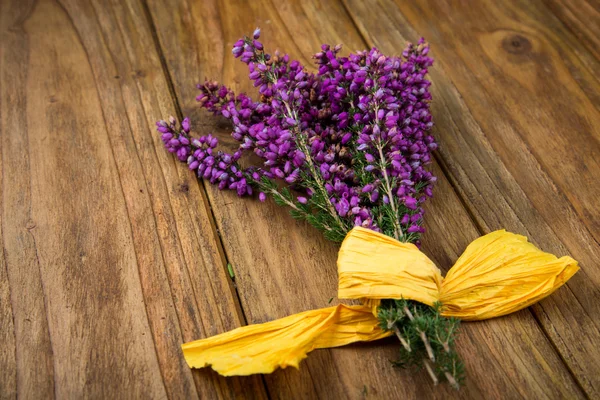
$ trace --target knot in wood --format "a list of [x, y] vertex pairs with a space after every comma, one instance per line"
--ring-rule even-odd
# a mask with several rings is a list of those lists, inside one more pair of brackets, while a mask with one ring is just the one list
[[502, 39], [502, 45], [503, 49], [509, 53], [514, 54], [525, 54], [531, 51], [532, 47], [530, 40], [523, 36], [519, 34], [511, 34]]

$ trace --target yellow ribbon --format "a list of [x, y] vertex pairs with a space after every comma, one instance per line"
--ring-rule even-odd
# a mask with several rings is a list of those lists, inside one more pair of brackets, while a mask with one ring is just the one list
[[363, 299], [363, 305], [351, 306], [342, 305], [304, 312], [266, 323], [246, 326], [209, 338], [187, 343], [182, 346], [185, 359], [190, 367], [199, 368], [210, 366], [220, 374], [226, 376], [273, 372], [277, 367], [298, 366], [312, 349], [336, 347], [355, 342], [376, 340], [393, 334], [379, 329], [375, 311], [381, 299], [408, 299], [432, 305], [438, 301], [442, 303], [442, 315], [467, 320], [480, 320], [500, 316], [520, 310], [546, 297], [565, 283], [579, 268], [575, 260], [567, 256], [560, 258], [540, 250], [527, 241], [526, 237], [499, 230], [481, 237], [472, 242], [444, 278], [433, 262], [413, 244], [402, 243], [385, 235], [356, 226], [345, 238], [338, 255], [338, 298], [343, 299]]

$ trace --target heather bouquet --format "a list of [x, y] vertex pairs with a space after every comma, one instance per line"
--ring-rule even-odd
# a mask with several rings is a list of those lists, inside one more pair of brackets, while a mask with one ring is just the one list
[[[231, 121], [233, 138], [240, 144], [233, 153], [221, 151], [216, 136], [192, 136], [189, 118], [157, 122], [165, 146], [202, 179], [243, 196], [256, 194], [261, 202], [270, 196], [277, 204], [288, 207], [295, 218], [307, 221], [332, 241], [342, 242], [338, 258], [339, 298], [361, 300], [361, 305], [341, 305], [297, 314], [264, 324], [253, 325], [184, 345], [184, 354], [191, 367], [211, 366], [222, 375], [242, 375], [271, 372], [279, 367], [296, 366], [312, 349], [337, 346], [394, 335], [400, 341], [398, 366], [423, 368], [435, 383], [446, 381], [458, 389], [464, 369], [454, 345], [460, 319], [485, 319], [518, 310], [548, 295], [577, 271], [577, 263], [567, 256], [560, 259], [536, 249], [523, 237], [499, 230], [474, 241], [444, 279], [436, 266], [419, 249], [423, 226], [423, 204], [431, 195], [436, 179], [427, 168], [437, 144], [433, 136], [428, 71], [434, 61], [429, 56], [429, 47], [422, 38], [416, 45], [409, 44], [400, 56], [386, 56], [375, 48], [340, 57], [341, 46], [324, 45], [314, 56], [316, 67], [314, 73], [284, 53], [265, 53], [258, 28], [251, 37], [243, 37], [233, 46], [233, 55], [248, 65], [249, 77], [259, 92], [257, 100], [211, 81], [198, 85], [200, 106]], [[245, 154], [255, 154], [261, 162], [249, 165], [243, 159]]]

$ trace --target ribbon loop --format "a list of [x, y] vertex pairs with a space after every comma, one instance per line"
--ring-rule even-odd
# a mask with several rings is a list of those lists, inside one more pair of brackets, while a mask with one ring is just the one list
[[439, 300], [439, 294], [442, 282], [442, 277], [440, 271], [431, 260], [414, 245], [410, 243], [403, 243], [377, 232], [360, 227], [355, 227], [348, 234], [342, 244], [338, 254], [338, 298], [343, 299], [398, 299], [402, 298], [415, 300], [431, 306]]
[[527, 241], [527, 237], [500, 230], [481, 237], [472, 242], [450, 270], [444, 279], [440, 294], [440, 300], [443, 305], [443, 315], [457, 317], [464, 320], [481, 320], [505, 315], [525, 308], [548, 296], [561, 286], [579, 270], [577, 261], [567, 256], [559, 258], [552, 254], [543, 252]]
[[338, 298], [397, 299], [403, 298], [433, 305], [437, 300], [443, 304], [442, 315], [457, 317], [464, 320], [480, 320], [505, 315], [522, 309], [546, 297], [565, 283], [579, 268], [575, 260], [567, 256], [560, 258], [540, 250], [527, 241], [526, 237], [501, 230], [487, 234], [472, 242], [443, 279], [439, 270], [428, 257], [412, 244], [406, 244], [372, 230], [356, 227], [348, 234], [341, 247], [338, 259], [339, 287]]

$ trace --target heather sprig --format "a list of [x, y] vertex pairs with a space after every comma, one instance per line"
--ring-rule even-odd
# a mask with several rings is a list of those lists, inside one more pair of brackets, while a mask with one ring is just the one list
[[[282, 180], [297, 196], [294, 202], [304, 205], [309, 210], [302, 217], [325, 232], [329, 240], [341, 241], [350, 227], [358, 225], [380, 231], [400, 240], [418, 243], [419, 236], [425, 230], [422, 226], [422, 203], [430, 196], [435, 178], [425, 167], [437, 145], [429, 132], [432, 126], [429, 110], [429, 82], [424, 78], [432, 61], [428, 56], [428, 46], [421, 40], [417, 46], [409, 45], [401, 57], [387, 57], [374, 48], [344, 57], [337, 56], [342, 46], [324, 46], [314, 57], [318, 66], [318, 73], [310, 73], [297, 61], [291, 61], [288, 54], [266, 54], [257, 29], [252, 36], [241, 39], [235, 43], [232, 54], [248, 65], [249, 76], [261, 95], [258, 103], [243, 94], [237, 96], [226, 87], [210, 81], [198, 86], [201, 92], [197, 99], [202, 107], [231, 120], [233, 127], [232, 137], [240, 143], [238, 152], [251, 151], [263, 159], [263, 165], [242, 170], [247, 182], [257, 189], [262, 200], [267, 193], [262, 188], [263, 177]], [[237, 178], [229, 173], [229, 183], [220, 185], [246, 195], [248, 190], [238, 190]], [[278, 196], [272, 188], [268, 194]]]
[[448, 381], [457, 390], [464, 379], [464, 367], [455, 349], [455, 340], [460, 322], [457, 318], [446, 318], [441, 316], [441, 303], [437, 303], [433, 308], [417, 302], [400, 299], [402, 300], [384, 300], [378, 309], [378, 316], [381, 329], [393, 331], [401, 343], [400, 352], [400, 359], [393, 364], [402, 368], [412, 367], [424, 368], [435, 384], [441, 381]]
[[[200, 91], [197, 100], [202, 107], [231, 121], [233, 127], [232, 136], [239, 144], [235, 152], [229, 153], [217, 150], [219, 140], [211, 135], [191, 138], [189, 118], [185, 118], [179, 126], [173, 118], [156, 123], [166, 147], [198, 175], [223, 190], [235, 190], [239, 196], [257, 194], [262, 202], [269, 196], [278, 204], [289, 207], [293, 216], [306, 221], [323, 232], [327, 239], [340, 243], [353, 226], [366, 227], [405, 242], [420, 244], [420, 236], [423, 232], [423, 204], [431, 195], [435, 178], [427, 168], [437, 144], [430, 132], [433, 124], [430, 112], [430, 82], [425, 78], [433, 61], [428, 55], [429, 47], [422, 38], [416, 45], [409, 44], [400, 57], [386, 56], [375, 48], [340, 57], [341, 46], [324, 45], [314, 56], [318, 72], [310, 72], [301, 63], [282, 53], [266, 54], [258, 28], [251, 37], [244, 37], [234, 44], [232, 54], [247, 65], [250, 79], [260, 94], [258, 102], [244, 94], [237, 95], [225, 86], [213, 81], [207, 81], [197, 86]], [[439, 310], [410, 301], [385, 301], [380, 309], [382, 328], [395, 331], [403, 345], [402, 364], [425, 367], [434, 380], [446, 379], [457, 387], [463, 369], [452, 347], [458, 321], [448, 320], [439, 315]], [[254, 153], [262, 162], [258, 165], [243, 167], [240, 162], [243, 154]], [[395, 312], [398, 318], [389, 319], [389, 314]], [[407, 348], [403, 340], [413, 343]]]

